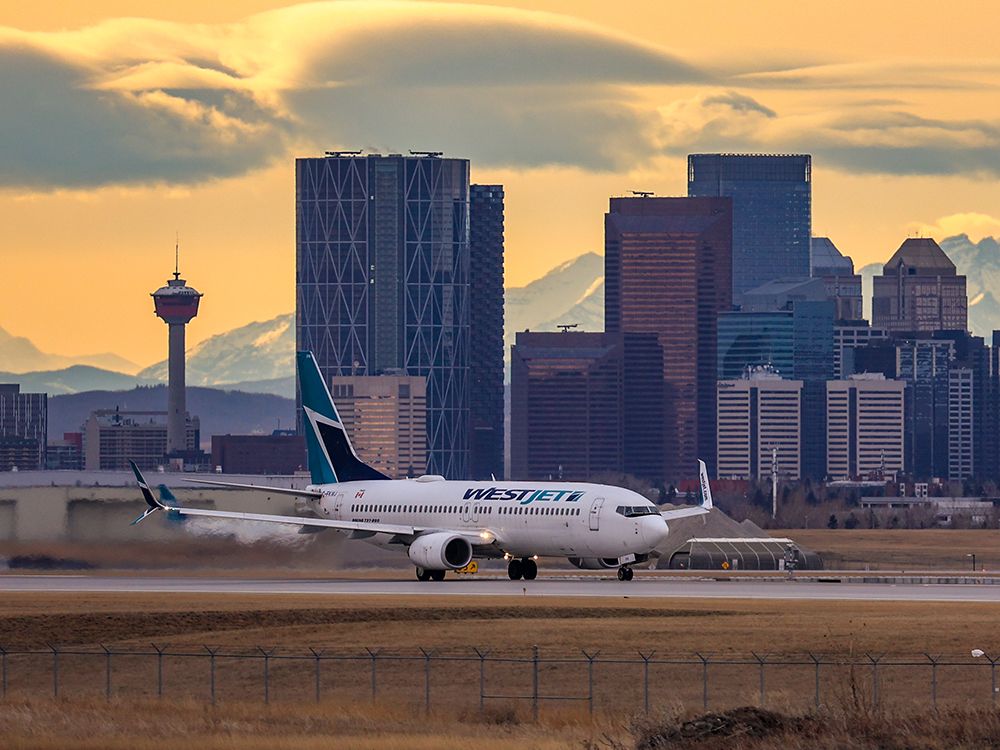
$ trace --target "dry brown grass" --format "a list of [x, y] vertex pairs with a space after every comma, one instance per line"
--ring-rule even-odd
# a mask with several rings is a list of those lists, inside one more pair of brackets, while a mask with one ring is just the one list
[[788, 536], [803, 546], [820, 554], [827, 569], [863, 569], [868, 566], [873, 570], [941, 570], [971, 572], [971, 559], [966, 554], [975, 553], [977, 568], [1000, 573], [1000, 530], [961, 530], [939, 529], [906, 530], [866, 529], [862, 530], [794, 529], [770, 531], [773, 536]]

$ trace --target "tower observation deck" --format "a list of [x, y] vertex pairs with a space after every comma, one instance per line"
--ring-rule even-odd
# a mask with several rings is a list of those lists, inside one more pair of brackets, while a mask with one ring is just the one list
[[168, 280], [166, 285], [151, 293], [154, 301], [155, 314], [167, 324], [169, 329], [168, 360], [167, 456], [171, 456], [186, 450], [186, 417], [185, 350], [185, 325], [197, 315], [202, 294], [190, 286], [180, 277], [177, 256], [175, 248], [175, 270], [173, 279]]

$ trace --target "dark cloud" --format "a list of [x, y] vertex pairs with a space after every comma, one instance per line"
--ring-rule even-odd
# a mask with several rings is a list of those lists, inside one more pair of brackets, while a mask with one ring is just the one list
[[0, 183], [34, 188], [69, 187], [147, 182], [191, 182], [243, 173], [282, 153], [285, 147], [278, 131], [258, 124], [248, 125], [212, 107], [160, 93], [136, 95], [90, 89], [83, 70], [38, 51], [19, 47], [0, 48], [0, 98], [4, 111], [0, 121]]

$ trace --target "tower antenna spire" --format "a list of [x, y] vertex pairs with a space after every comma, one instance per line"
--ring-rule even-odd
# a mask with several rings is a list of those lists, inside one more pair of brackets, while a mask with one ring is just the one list
[[179, 278], [179, 232], [175, 232], [175, 269], [174, 276], [175, 280]]

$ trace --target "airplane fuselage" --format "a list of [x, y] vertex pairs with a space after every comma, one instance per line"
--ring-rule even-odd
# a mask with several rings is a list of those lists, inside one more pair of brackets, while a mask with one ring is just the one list
[[[633, 554], [646, 554], [665, 538], [669, 528], [650, 501], [627, 489], [598, 484], [500, 481], [484, 482], [449, 481], [435, 476], [414, 479], [387, 481], [359, 481], [311, 486], [307, 489], [322, 493], [322, 497], [308, 500], [306, 505], [319, 517], [331, 520], [378, 524], [400, 524], [459, 532], [480, 539], [478, 557], [487, 546], [514, 557], [542, 556], [615, 558]], [[380, 533], [354, 536], [374, 545], [400, 548], [398, 539], [391, 534]]]

